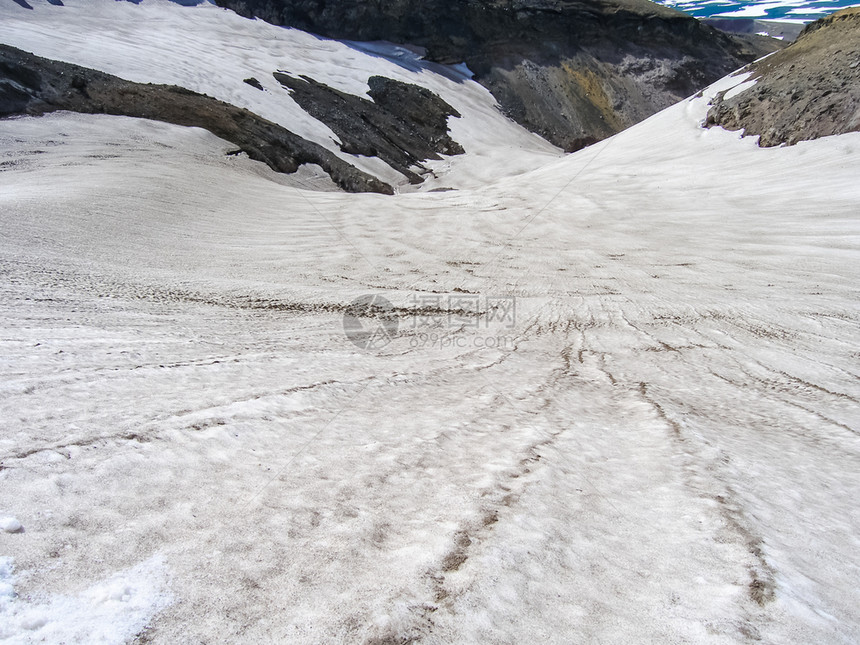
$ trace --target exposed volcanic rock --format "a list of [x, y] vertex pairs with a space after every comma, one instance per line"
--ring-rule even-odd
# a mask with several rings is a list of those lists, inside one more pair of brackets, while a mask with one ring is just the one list
[[369, 93], [373, 101], [336, 90], [305, 76], [295, 78], [283, 73], [275, 73], [274, 77], [287, 89], [304, 110], [330, 127], [340, 139], [341, 149], [346, 153], [368, 156], [377, 156], [408, 178], [412, 184], [421, 183], [422, 178], [410, 169], [415, 166], [422, 168], [421, 162], [430, 159], [440, 159], [439, 154], [454, 155], [464, 153], [463, 148], [448, 135], [448, 116], [461, 117], [457, 111], [435, 94], [424, 88], [378, 76], [369, 78]]
[[355, 168], [326, 149], [248, 111], [180, 87], [129, 82], [111, 75], [79, 66], [42, 58], [8, 46], [0, 45], [0, 117], [25, 114], [36, 115], [62, 110], [93, 114], [107, 114], [150, 119], [186, 126], [203, 128], [241, 148], [252, 159], [263, 162], [277, 172], [294, 173], [301, 164], [316, 164], [322, 167], [340, 187], [349, 192], [373, 192], [392, 194], [393, 190], [389, 185]]
[[291, 26], [334, 38], [360, 40], [386, 40], [425, 47], [427, 59], [444, 63], [465, 62], [513, 119], [569, 151], [617, 132], [674, 103], [737, 68], [780, 46], [777, 40], [747, 40], [718, 31], [686, 15], [645, 0], [345, 0], [215, 0], [219, 5], [231, 8], [241, 15], [258, 17], [275, 24]]
[[707, 117], [707, 125], [719, 125], [731, 130], [744, 129], [746, 135], [760, 135], [759, 145], [766, 147], [860, 130], [860, 7], [843, 10], [810, 24], [788, 48], [750, 66], [757, 84], [727, 100], [718, 94]]

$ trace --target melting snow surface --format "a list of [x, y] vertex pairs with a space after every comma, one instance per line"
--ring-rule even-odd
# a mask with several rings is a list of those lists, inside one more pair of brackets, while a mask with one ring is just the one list
[[[860, 134], [763, 150], [737, 133], [701, 128], [709, 97], [744, 81], [733, 77], [607, 141], [481, 189], [386, 197], [300, 190], [245, 161], [224, 157], [225, 144], [206, 132], [118, 117], [63, 114], [0, 121], [0, 508], [23, 523], [26, 532], [0, 535], [0, 630], [10, 642], [117, 641], [146, 629], [147, 642], [378, 642], [483, 643], [538, 642], [852, 643], [860, 639], [860, 509], [860, 219]], [[402, 309], [396, 336], [374, 352], [358, 348], [342, 330], [347, 305], [363, 294], [381, 295]], [[28, 39], [58, 23], [3, 16], [0, 33]], [[198, 57], [196, 87], [215, 87], [224, 69]], [[509, 155], [486, 147], [487, 176], [502, 176]], [[207, 6], [198, 15], [233, 17]], [[54, 15], [40, 4], [31, 16]]]
[[166, 571], [161, 558], [155, 557], [132, 568], [115, 574], [73, 595], [50, 594], [40, 598], [22, 597], [15, 593], [15, 578], [12, 558], [0, 557], [0, 643], [59, 643], [120, 644], [128, 641], [142, 631], [153, 616], [169, 604], [170, 597], [166, 590]]

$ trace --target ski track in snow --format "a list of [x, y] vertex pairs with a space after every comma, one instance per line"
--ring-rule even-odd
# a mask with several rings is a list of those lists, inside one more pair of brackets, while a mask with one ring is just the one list
[[[0, 121], [0, 283], [0, 516], [17, 518], [25, 530], [0, 536], [0, 622], [15, 627], [10, 642], [55, 642], [82, 633], [121, 643], [130, 633], [99, 632], [108, 621], [135, 627], [138, 642], [457, 643], [560, 642], [851, 643], [860, 638], [858, 564], [860, 457], [858, 286], [860, 134], [767, 150], [722, 129], [701, 130], [708, 96], [746, 80], [739, 75], [613, 138], [531, 172], [473, 190], [393, 197], [300, 191], [253, 163], [222, 155], [230, 146], [201, 130], [115, 117], [64, 114]], [[414, 298], [464, 293], [518, 298], [515, 328], [443, 328], [458, 343], [421, 347], [421, 334], [435, 331], [404, 317], [400, 335], [380, 353], [362, 352], [344, 337], [341, 312], [358, 295], [378, 292], [402, 308]], [[142, 593], [134, 612], [114, 608], [82, 626], [69, 621], [91, 592], [139, 567]], [[502, 349], [482, 347], [491, 334], [508, 338]], [[499, 154], [487, 172], [502, 176], [507, 156]], [[46, 619], [24, 625], [20, 617], [35, 610]]]

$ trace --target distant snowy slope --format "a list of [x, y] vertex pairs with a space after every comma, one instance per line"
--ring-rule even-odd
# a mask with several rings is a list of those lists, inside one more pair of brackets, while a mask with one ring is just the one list
[[822, 17], [827, 14], [842, 8], [860, 5], [856, 0], [659, 0], [659, 4], [671, 7], [701, 18], [708, 17], [750, 18], [764, 20], [788, 21], [805, 23]]
[[[404, 184], [403, 177], [378, 159], [340, 153], [333, 131], [303, 111], [271, 75], [280, 69], [292, 75], [307, 75], [336, 89], [366, 97], [368, 77], [378, 75], [417, 84], [436, 92], [463, 116], [449, 119], [452, 137], [466, 149], [466, 155], [430, 163], [441, 179], [423, 184], [422, 189], [478, 185], [488, 180], [520, 173], [560, 154], [556, 148], [504, 117], [489, 92], [471, 80], [467, 69], [426, 63], [408, 49], [392, 45], [351, 45], [241, 17], [207, 3], [192, 7], [182, 7], [166, 0], [146, 0], [139, 4], [93, 0], [70, 0], [59, 7], [42, 0], [33, 0], [31, 11], [10, 0], [0, 0], [0, 42], [40, 55], [104, 71], [132, 81], [180, 85], [247, 109], [331, 150], [354, 165], [390, 183]], [[487, 157], [499, 149], [508, 151], [505, 165], [487, 164]], [[242, 81], [254, 77], [264, 86], [263, 92]]]

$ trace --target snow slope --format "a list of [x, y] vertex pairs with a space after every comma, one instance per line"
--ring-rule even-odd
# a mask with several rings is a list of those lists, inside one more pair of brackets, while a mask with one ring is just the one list
[[[428, 163], [439, 178], [426, 181], [420, 189], [482, 185], [486, 181], [523, 172], [560, 155], [561, 151], [503, 116], [492, 96], [461, 66], [448, 67], [425, 62], [405, 47], [382, 43], [360, 45], [323, 39], [297, 30], [276, 27], [262, 21], [245, 19], [208, 3], [185, 8], [167, 0], [147, 0], [139, 4], [93, 0], [70, 0], [59, 7], [42, 0], [33, 0], [29, 11], [10, 0], [0, 0], [0, 42], [43, 56], [104, 71], [131, 81], [179, 85], [247, 109], [335, 152], [350, 163], [390, 183], [408, 189], [405, 178], [378, 159], [341, 153], [332, 130], [303, 111], [271, 75], [277, 71], [309, 76], [336, 89], [367, 98], [367, 78], [376, 74], [425, 87], [441, 96], [463, 116], [449, 121], [452, 137], [462, 145], [468, 154]], [[508, 153], [508, 163], [502, 167], [486, 163], [486, 158], [501, 151]], [[262, 92], [242, 82], [252, 76], [266, 89]]]
[[[126, 640], [125, 627], [110, 636], [107, 623], [143, 629], [142, 642], [437, 643], [601, 642], [852, 643], [860, 639], [858, 546], [860, 478], [860, 293], [860, 135], [851, 134], [767, 150], [722, 129], [701, 130], [709, 96], [746, 80], [733, 77], [607, 141], [522, 175], [455, 192], [385, 196], [311, 192], [280, 184], [256, 164], [222, 155], [230, 146], [203, 131], [117, 117], [62, 114], [0, 122], [0, 516], [17, 518], [25, 530], [0, 536], [0, 637], [12, 643]], [[362, 294], [379, 294], [422, 315], [401, 315], [398, 336], [380, 351], [362, 351], [343, 333], [343, 310]], [[94, 590], [134, 573], [139, 602], [107, 609], [94, 623], [68, 623]], [[516, 317], [490, 321], [488, 298], [516, 297]], [[506, 174], [510, 155], [487, 146], [485, 177]], [[482, 316], [433, 316], [433, 306], [468, 307], [475, 297]], [[196, 67], [202, 87], [223, 71], [207, 62]], [[21, 622], [33, 610], [41, 621]]]

